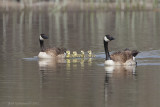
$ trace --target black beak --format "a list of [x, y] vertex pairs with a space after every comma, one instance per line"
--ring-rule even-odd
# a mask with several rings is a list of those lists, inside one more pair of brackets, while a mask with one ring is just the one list
[[115, 38], [114, 37], [110, 37], [110, 40], [115, 40]]
[[44, 39], [48, 39], [48, 36], [44, 34], [41, 34], [41, 37]]
[[109, 35], [106, 35], [107, 38], [111, 41], [111, 40], [115, 40], [115, 38]]
[[45, 35], [43, 38], [46, 39], [48, 39], [48, 36]]

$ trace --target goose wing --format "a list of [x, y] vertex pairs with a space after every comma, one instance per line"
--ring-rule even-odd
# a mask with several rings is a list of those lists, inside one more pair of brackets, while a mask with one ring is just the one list
[[127, 52], [133, 56], [136, 57], [137, 54], [140, 53], [139, 51], [135, 50], [130, 50], [127, 48], [123, 51]]
[[132, 50], [126, 49], [123, 51], [119, 51], [114, 53], [110, 56], [112, 60], [116, 62], [120, 62], [125, 63], [126, 61], [131, 59], [132, 61], [134, 56], [135, 57], [139, 52], [136, 50]]

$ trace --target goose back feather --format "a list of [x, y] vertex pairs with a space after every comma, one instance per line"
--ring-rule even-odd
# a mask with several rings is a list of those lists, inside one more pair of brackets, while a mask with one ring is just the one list
[[135, 60], [135, 58], [134, 58], [139, 52], [136, 50], [132, 50], [126, 49], [128, 50], [120, 51], [116, 52], [110, 55], [111, 59], [116, 62], [119, 62], [124, 63], [128, 60], [133, 59], [131, 60]]

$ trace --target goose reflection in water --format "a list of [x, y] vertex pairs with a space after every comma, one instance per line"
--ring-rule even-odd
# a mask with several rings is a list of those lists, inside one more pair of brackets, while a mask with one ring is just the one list
[[136, 66], [105, 66], [106, 75], [105, 78], [105, 84], [109, 84], [109, 79], [112, 78], [123, 78], [129, 76], [136, 76]]
[[48, 59], [39, 59], [38, 62], [40, 70], [49, 70], [50, 69], [51, 70], [56, 68], [60, 66], [59, 65], [65, 64], [63, 65], [66, 66], [66, 70], [70, 70], [71, 68], [75, 68], [79, 67], [84, 68], [85, 64], [85, 63], [89, 66], [93, 65], [92, 64], [92, 58], [86, 59], [82, 59], [74, 58], [72, 59], [58, 59], [54, 60]]
[[57, 65], [60, 64], [66, 63], [66, 60], [64, 59], [58, 59], [54, 60], [48, 59], [39, 59], [38, 62], [40, 70], [46, 70], [50, 69], [57, 68]]
[[123, 89], [126, 90], [127, 90], [129, 86], [129, 90], [132, 86], [133, 90], [135, 86], [133, 85], [129, 85], [127, 84], [132, 84], [133, 82], [136, 78], [136, 66], [105, 66], [105, 71], [106, 73], [104, 81], [104, 96], [105, 104], [107, 104], [113, 101], [114, 99], [115, 101], [114, 97], [115, 98], [119, 99], [121, 97], [118, 95], [124, 92]]
[[126, 74], [131, 74], [135, 75], [137, 73], [135, 72], [136, 66], [105, 66], [105, 71], [106, 71], [108, 75], [113, 76], [113, 75], [122, 76]]

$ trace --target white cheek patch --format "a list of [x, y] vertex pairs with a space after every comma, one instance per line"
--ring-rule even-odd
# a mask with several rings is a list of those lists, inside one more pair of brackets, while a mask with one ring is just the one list
[[104, 41], [109, 42], [110, 41], [105, 35], [104, 40]]
[[40, 34], [40, 40], [44, 40], [41, 36]]
[[135, 61], [135, 57], [133, 55], [133, 61]]

